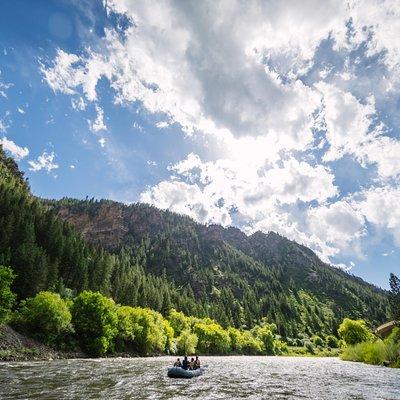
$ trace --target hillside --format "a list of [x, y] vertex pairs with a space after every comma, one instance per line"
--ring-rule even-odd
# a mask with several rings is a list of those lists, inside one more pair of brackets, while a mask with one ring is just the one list
[[263, 314], [277, 324], [281, 334], [291, 336], [310, 327], [311, 331], [334, 330], [338, 322], [347, 314], [355, 318], [367, 318], [374, 324], [385, 319], [387, 303], [384, 292], [356, 277], [324, 263], [309, 249], [272, 232], [266, 234], [258, 232], [250, 236], [235, 228], [226, 228], [216, 225], [207, 226], [199, 224], [189, 218], [143, 204], [125, 205], [109, 201], [63, 199], [50, 203], [60, 217], [74, 225], [88, 241], [117, 254], [123, 249], [133, 255], [144, 254], [143, 264], [145, 270], [156, 275], [164, 275], [183, 287], [189, 287], [201, 302], [210, 302], [213, 316], [223, 323], [228, 324], [252, 326]]
[[13, 160], [0, 150], [0, 264], [11, 266], [18, 275], [14, 288], [20, 299], [31, 296], [41, 290], [54, 290], [67, 297], [86, 289], [97, 290], [123, 304], [150, 307], [165, 314], [172, 307], [191, 315], [213, 317], [225, 326], [252, 327], [265, 316], [277, 325], [280, 334], [287, 337], [297, 337], [304, 333], [309, 335], [336, 332], [337, 325], [343, 317], [364, 318], [373, 326], [386, 319], [387, 298], [386, 293], [359, 279], [321, 262], [311, 250], [274, 233], [265, 234], [258, 232], [248, 237], [238, 229], [201, 225], [189, 218], [142, 204], [128, 206], [110, 201], [64, 199], [59, 201], [42, 200], [31, 195], [29, 186]]

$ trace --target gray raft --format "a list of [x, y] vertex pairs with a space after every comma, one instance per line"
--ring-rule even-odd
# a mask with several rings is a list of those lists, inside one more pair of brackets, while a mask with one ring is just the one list
[[204, 368], [200, 368], [195, 370], [184, 370], [183, 368], [179, 367], [170, 367], [172, 368], [168, 368], [168, 377], [173, 378], [181, 378], [188, 379], [202, 375], [204, 371]]

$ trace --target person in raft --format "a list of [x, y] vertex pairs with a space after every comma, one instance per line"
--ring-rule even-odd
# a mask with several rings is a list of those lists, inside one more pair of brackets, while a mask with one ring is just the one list
[[194, 369], [199, 369], [201, 365], [200, 366], [200, 361], [198, 356], [197, 355], [194, 363], [195, 366]]
[[189, 368], [189, 362], [187, 356], [184, 356], [184, 358], [181, 366], [184, 370], [188, 370]]
[[189, 369], [192, 370], [196, 369], [195, 366], [195, 360], [192, 356], [190, 363], [189, 364]]
[[182, 367], [182, 362], [181, 364], [180, 358], [177, 358], [177, 359], [174, 364], [174, 367]]

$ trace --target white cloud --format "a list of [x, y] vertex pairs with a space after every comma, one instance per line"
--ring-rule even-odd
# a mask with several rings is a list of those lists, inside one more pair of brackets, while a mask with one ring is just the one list
[[400, 173], [400, 140], [386, 136], [384, 123], [374, 124], [377, 118], [373, 96], [368, 96], [366, 104], [361, 104], [350, 92], [344, 92], [330, 84], [320, 83], [316, 85], [323, 95], [324, 110], [323, 115], [326, 131], [326, 139], [329, 145], [329, 149], [323, 156], [323, 161], [330, 161], [338, 159], [347, 154], [354, 155], [361, 165], [376, 164], [379, 175], [385, 178], [394, 176]]
[[25, 114], [25, 112], [22, 108], [18, 107], [17, 110], [20, 114]]
[[29, 153], [29, 151], [27, 147], [21, 147], [17, 145], [11, 140], [10, 140], [5, 137], [4, 137], [0, 139], [0, 145], [2, 145], [4, 149], [4, 150], [9, 151], [16, 160], [20, 160], [26, 157]]
[[329, 247], [325, 248], [326, 253], [325, 258], [336, 255], [342, 250], [347, 251], [351, 245], [353, 250], [358, 256], [362, 256], [360, 246], [359, 239], [366, 234], [365, 227], [365, 219], [363, 214], [355, 209], [347, 200], [342, 200], [335, 203], [310, 209], [308, 213], [309, 233], [316, 236], [322, 243], [326, 243]]
[[373, 224], [376, 228], [391, 233], [398, 247], [400, 244], [400, 189], [397, 187], [380, 187], [378, 188], [371, 188], [359, 193], [355, 198], [355, 206], [365, 217], [369, 223]]
[[[7, 90], [14, 85], [10, 83], [4, 83], [0, 81], [0, 97], [7, 98]], [[1, 75], [1, 70], [0, 73]]]
[[5, 133], [9, 127], [6, 122], [0, 119], [0, 132], [1, 132]]
[[164, 129], [168, 127], [169, 125], [169, 123], [165, 121], [161, 121], [156, 123], [156, 127], [160, 129]]
[[172, 181], [168, 182], [166, 181], [160, 183], [156, 186], [141, 194], [140, 201], [152, 204], [156, 203], [158, 207], [165, 209], [169, 209], [175, 212], [191, 216], [197, 220], [204, 223], [212, 221], [219, 224], [226, 225], [230, 224], [231, 220], [228, 212], [223, 208], [219, 208], [207, 194], [207, 193], [201, 190], [198, 185], [190, 185], [184, 182]]
[[103, 130], [107, 130], [107, 127], [104, 122], [104, 112], [102, 108], [96, 104], [95, 108], [97, 115], [96, 114], [96, 119], [94, 121], [88, 120], [90, 130], [95, 133], [96, 133]]
[[54, 162], [55, 156], [54, 152], [49, 153], [45, 152], [44, 152], [35, 160], [31, 160], [27, 162], [30, 166], [29, 170], [35, 172], [42, 170], [44, 170], [48, 172], [48, 173], [55, 169], [59, 168], [59, 165]]
[[106, 143], [106, 139], [103, 137], [101, 137], [98, 141], [101, 147], [104, 148]]
[[86, 109], [86, 103], [82, 96], [78, 98], [72, 98], [71, 100], [71, 104], [74, 110], [78, 110], [83, 111]]

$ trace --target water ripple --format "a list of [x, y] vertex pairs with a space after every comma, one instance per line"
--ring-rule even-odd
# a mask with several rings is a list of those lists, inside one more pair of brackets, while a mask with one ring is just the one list
[[0, 363], [0, 399], [50, 399], [119, 399], [167, 399], [182, 400], [191, 397], [208, 400], [225, 399], [283, 399], [288, 400], [297, 399], [384, 400], [400, 400], [400, 370], [391, 369], [341, 361], [337, 359], [276, 357], [203, 357], [203, 363], [209, 365], [208, 371], [203, 376], [189, 380], [176, 380], [167, 378], [166, 370], [173, 358], [163, 357], [159, 358], [60, 360], [43, 362]]

